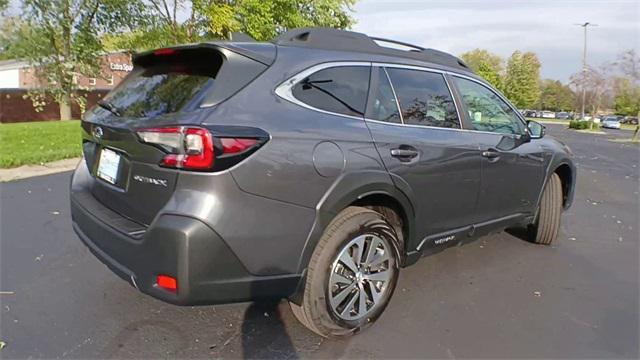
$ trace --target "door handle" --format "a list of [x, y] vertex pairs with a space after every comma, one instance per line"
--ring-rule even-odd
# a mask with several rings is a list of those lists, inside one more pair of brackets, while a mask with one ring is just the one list
[[391, 156], [394, 157], [407, 160], [408, 159], [414, 158], [418, 156], [419, 152], [417, 150], [411, 149], [401, 148], [397, 148], [395, 149], [391, 149]]
[[500, 157], [500, 153], [498, 151], [494, 150], [484, 150], [486, 151], [482, 151], [482, 156], [488, 159], [496, 159]]

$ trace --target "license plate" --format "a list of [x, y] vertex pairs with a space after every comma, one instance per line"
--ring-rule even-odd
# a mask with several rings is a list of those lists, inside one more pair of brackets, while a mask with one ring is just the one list
[[101, 152], [97, 172], [97, 176], [102, 179], [112, 184], [116, 184], [118, 179], [118, 173], [120, 161], [121, 158], [119, 154], [109, 149], [103, 148]]

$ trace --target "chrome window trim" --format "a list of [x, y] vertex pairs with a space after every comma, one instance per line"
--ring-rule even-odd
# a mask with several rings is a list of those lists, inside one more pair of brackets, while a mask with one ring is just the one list
[[[393, 126], [401, 126], [430, 129], [439, 129], [451, 131], [460, 131], [503, 136], [518, 136], [518, 134], [508, 134], [470, 129], [465, 129], [462, 123], [458, 106], [452, 93], [450, 85], [445, 74], [462, 78], [478, 83], [497, 95], [501, 99], [516, 113], [520, 121], [524, 123], [526, 132], [529, 132], [528, 128], [517, 110], [513, 107], [509, 101], [500, 94], [494, 91], [480, 80], [454, 72], [423, 66], [408, 65], [392, 63], [378, 62], [348, 61], [337, 61], [333, 62], [326, 62], [312, 66], [298, 73], [279, 84], [275, 89], [275, 94], [281, 98], [290, 102], [308, 109], [322, 113], [351, 119], [362, 120]], [[442, 74], [446, 82], [453, 99], [461, 126], [459, 129], [418, 125], [394, 123], [371, 119], [365, 117], [355, 116], [331, 112], [313, 107], [295, 98], [292, 93], [292, 89], [299, 81], [316, 72], [324, 69], [342, 66], [367, 66], [371, 67], [376, 66], [384, 68], [397, 68], [413, 70], [433, 72]], [[402, 113], [400, 110], [400, 115], [402, 118]], [[390, 80], [390, 82], [393, 89], [393, 85]]]
[[339, 62], [330, 62], [318, 64], [310, 67], [300, 72], [278, 85], [275, 90], [276, 95], [290, 102], [308, 109], [327, 114], [337, 116], [353, 119], [362, 120], [365, 116], [356, 116], [332, 112], [314, 107], [303, 102], [296, 98], [293, 94], [293, 87], [299, 82], [318, 71], [334, 67], [355, 66], [364, 66], [371, 67], [371, 62], [356, 62], [343, 61]]
[[376, 68], [380, 68], [384, 72], [392, 91], [399, 115], [401, 122], [401, 124], [405, 124], [402, 112], [397, 95], [395, 91], [395, 88], [385, 67], [381, 67], [375, 66]]
[[473, 130], [456, 128], [451, 128], [441, 127], [422, 125], [404, 124], [394, 123], [378, 120], [367, 118], [365, 118], [365, 121], [370, 122], [378, 123], [383, 125], [398, 126], [417, 128], [428, 129], [442, 130], [453, 131], [468, 132], [486, 134], [508, 136], [512, 136], [515, 134], [504, 134], [477, 130]]

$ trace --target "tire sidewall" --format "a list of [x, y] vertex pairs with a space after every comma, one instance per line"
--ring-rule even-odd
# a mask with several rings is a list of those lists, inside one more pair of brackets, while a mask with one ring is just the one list
[[[313, 305], [323, 308], [317, 309], [323, 325], [332, 329], [331, 335], [342, 336], [358, 332], [375, 322], [383, 312], [388, 304], [395, 290], [399, 273], [400, 256], [397, 236], [392, 226], [379, 213], [365, 209], [364, 211], [348, 220], [335, 232], [331, 236], [331, 240], [321, 251], [318, 269], [323, 269], [313, 274], [312, 285], [310, 296], [319, 301]], [[392, 252], [394, 273], [388, 284], [384, 295], [373, 310], [366, 316], [357, 320], [348, 321], [337, 316], [332, 309], [330, 304], [329, 281], [333, 263], [340, 252], [352, 239], [364, 234], [374, 234], [383, 239]]]

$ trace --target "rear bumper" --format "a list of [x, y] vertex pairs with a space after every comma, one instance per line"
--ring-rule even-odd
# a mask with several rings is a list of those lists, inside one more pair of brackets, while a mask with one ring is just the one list
[[[292, 274], [268, 276], [257, 276], [250, 274], [219, 235], [208, 226], [199, 220], [189, 217], [169, 214], [161, 215], [148, 227], [142, 236], [137, 237], [131, 236], [112, 226], [112, 222], [102, 220], [103, 214], [99, 210], [100, 218], [94, 214], [102, 205], [90, 195], [76, 190], [71, 192], [71, 211], [74, 231], [95, 256], [119, 276], [144, 293], [164, 301], [179, 305], [198, 305], [236, 302], [273, 297], [287, 297], [294, 294], [301, 276]], [[156, 277], [161, 274], [176, 277], [178, 284], [178, 293], [169, 292], [157, 286]]]

